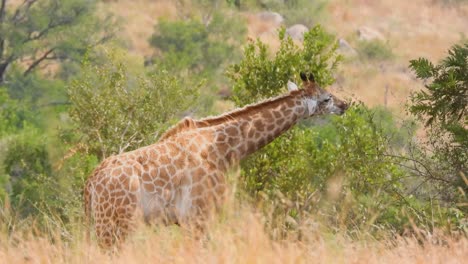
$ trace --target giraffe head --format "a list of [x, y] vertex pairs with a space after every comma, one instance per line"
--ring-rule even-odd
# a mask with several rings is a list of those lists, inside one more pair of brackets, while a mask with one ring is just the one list
[[328, 92], [319, 86], [315, 81], [313, 74], [300, 73], [301, 78], [303, 82], [303, 89], [298, 89], [297, 85], [291, 82], [288, 82], [288, 89], [291, 91], [297, 90], [301, 91], [297, 94], [302, 98], [303, 102], [306, 107], [305, 117], [308, 117], [316, 115], [331, 114], [336, 114], [340, 115], [344, 113], [348, 107], [347, 103]]

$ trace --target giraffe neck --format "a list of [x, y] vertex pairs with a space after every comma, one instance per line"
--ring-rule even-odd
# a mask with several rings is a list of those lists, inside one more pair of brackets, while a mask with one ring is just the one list
[[218, 119], [223, 118], [225, 122], [215, 127], [215, 143], [219, 150], [220, 156], [225, 152], [225, 157], [230, 164], [235, 163], [252, 153], [265, 146], [293, 126], [309, 112], [308, 107], [298, 93], [291, 93], [291, 94], [245, 108], [243, 113], [234, 112], [232, 116], [228, 115], [219, 117]]

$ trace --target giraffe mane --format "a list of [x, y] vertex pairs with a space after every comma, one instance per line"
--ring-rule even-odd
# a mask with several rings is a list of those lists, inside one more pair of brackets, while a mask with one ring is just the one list
[[242, 116], [250, 114], [250, 113], [277, 103], [283, 100], [299, 94], [303, 90], [296, 90], [290, 92], [287, 94], [272, 98], [264, 100], [260, 102], [248, 105], [217, 116], [212, 116], [197, 120], [195, 120], [189, 117], [186, 117], [167, 130], [161, 137], [160, 140], [164, 140], [177, 134], [188, 131], [194, 129], [208, 127], [218, 125]]

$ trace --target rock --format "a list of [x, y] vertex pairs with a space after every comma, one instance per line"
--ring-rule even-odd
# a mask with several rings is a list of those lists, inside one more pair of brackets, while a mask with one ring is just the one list
[[290, 36], [293, 40], [303, 41], [304, 37], [304, 33], [308, 32], [308, 28], [305, 26], [301, 24], [296, 24], [286, 29], [286, 35]]
[[361, 40], [369, 41], [370, 40], [379, 40], [384, 41], [385, 39], [385, 38], [382, 33], [372, 28], [363, 26], [365, 27], [361, 27], [357, 30], [358, 38]]
[[284, 22], [284, 18], [279, 13], [267, 11], [265, 11], [257, 14], [256, 16], [262, 20], [262, 21], [272, 23], [276, 25], [279, 25], [283, 23]]
[[355, 49], [351, 47], [351, 45], [345, 40], [341, 38], [340, 38], [338, 42], [339, 46], [338, 49], [341, 53], [345, 55], [349, 55], [352, 56], [357, 55], [357, 53]]

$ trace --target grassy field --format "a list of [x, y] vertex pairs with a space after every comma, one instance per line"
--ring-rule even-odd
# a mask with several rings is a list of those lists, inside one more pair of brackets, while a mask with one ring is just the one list
[[[378, 239], [358, 223], [353, 230], [335, 230], [317, 216], [312, 216], [304, 223], [294, 224], [294, 230], [281, 238], [276, 230], [269, 230], [268, 216], [263, 213], [261, 208], [232, 197], [222, 213], [212, 219], [206, 232], [200, 239], [192, 233], [177, 226], [159, 226], [149, 227], [142, 224], [117, 253], [104, 252], [97, 245], [94, 239], [86, 239], [86, 229], [80, 219], [64, 224], [43, 212], [47, 223], [36, 223], [34, 219], [24, 219], [20, 221], [9, 215], [8, 205], [0, 206], [0, 263], [465, 263], [468, 258], [468, 238], [462, 234], [451, 234], [437, 230], [427, 230], [414, 226], [398, 236], [393, 230], [382, 230]], [[430, 0], [384, 0], [380, 1], [364, 0], [330, 0], [319, 23], [339, 38], [345, 39], [357, 51], [369, 49], [357, 37], [356, 30], [363, 26], [374, 28], [384, 36], [384, 40], [376, 48], [385, 59], [372, 59], [359, 54], [354, 58], [348, 58], [341, 64], [336, 73], [337, 82], [329, 88], [340, 97], [351, 98], [371, 106], [383, 105], [399, 118], [406, 118], [405, 105], [411, 92], [420, 89], [424, 86], [408, 68], [409, 60], [423, 56], [432, 61], [437, 61], [446, 56], [450, 46], [468, 37], [468, 1]], [[100, 1], [99, 12], [116, 14], [119, 18], [122, 28], [118, 33], [119, 41], [123, 42], [134, 60], [141, 64], [156, 51], [148, 42], [159, 19], [176, 20], [183, 16], [177, 4], [190, 1], [150, 0], [116, 0], [112, 1]], [[271, 32], [272, 25], [260, 20], [256, 14], [258, 10], [243, 10], [241, 15], [247, 24], [248, 39], [260, 38], [273, 49], [278, 47], [277, 36], [265, 33]], [[224, 112], [233, 107], [233, 103], [219, 100], [213, 103], [214, 112]], [[10, 1], [9, 4], [17, 5], [24, 1]], [[421, 128], [417, 134], [424, 137], [424, 132]], [[332, 215], [332, 219], [338, 219], [340, 215]], [[437, 212], [435, 205], [432, 211]]]
[[421, 230], [406, 237], [391, 237], [378, 241], [368, 238], [365, 233], [359, 234], [362, 238], [358, 240], [341, 235], [322, 232], [316, 223], [312, 223], [307, 227], [301, 228], [301, 238], [293, 237], [281, 239], [272, 239], [270, 234], [264, 232], [262, 216], [245, 207], [240, 210], [233, 210], [222, 218], [214, 220], [205, 236], [201, 239], [194, 239], [190, 232], [181, 230], [177, 227], [167, 227], [141, 228], [123, 247], [119, 252], [114, 254], [101, 251], [93, 242], [89, 243], [80, 231], [64, 240], [57, 230], [57, 236], [43, 237], [37, 235], [13, 235], [8, 238], [4, 237], [0, 238], [0, 263], [7, 263], [464, 263], [468, 257], [468, 239], [430, 235]]

